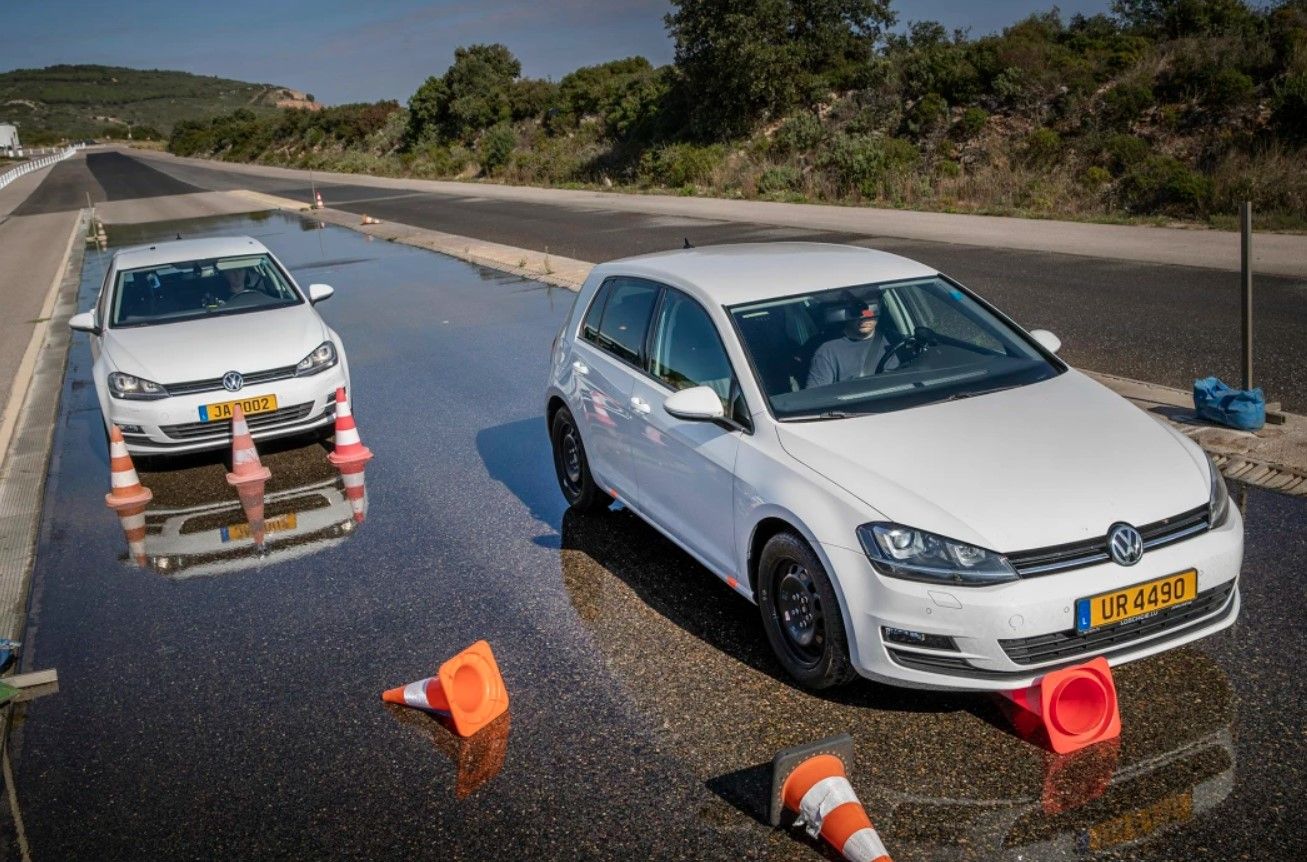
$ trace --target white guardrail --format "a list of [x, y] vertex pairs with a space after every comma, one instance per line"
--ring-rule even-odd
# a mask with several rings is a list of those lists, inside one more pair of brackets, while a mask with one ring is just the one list
[[27, 174], [54, 164], [70, 157], [76, 153], [79, 147], [73, 146], [54, 155], [47, 156], [33, 161], [26, 162], [0, 175], [0, 189], [4, 188], [10, 183]]

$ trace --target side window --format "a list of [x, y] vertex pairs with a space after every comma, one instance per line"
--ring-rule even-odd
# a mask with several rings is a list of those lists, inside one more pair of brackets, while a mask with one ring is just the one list
[[599, 328], [602, 315], [610, 293], [613, 281], [605, 281], [597, 291], [584, 320], [581, 331], [581, 337], [586, 341], [597, 344], [599, 339]]
[[661, 287], [656, 284], [638, 279], [616, 278], [607, 284], [608, 295], [599, 324], [596, 342], [599, 347], [626, 361], [636, 365], [641, 365], [644, 343], [653, 307]]
[[651, 373], [675, 391], [705, 384], [717, 393], [728, 416], [735, 417], [742, 399], [726, 352], [715, 326], [705, 310], [696, 302], [684, 294], [669, 289], [658, 312], [650, 361]]

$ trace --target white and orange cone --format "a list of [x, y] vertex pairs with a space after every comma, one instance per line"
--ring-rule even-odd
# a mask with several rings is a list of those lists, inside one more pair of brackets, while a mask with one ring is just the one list
[[128, 452], [120, 429], [113, 424], [110, 428], [110, 447], [111, 491], [106, 496], [106, 505], [112, 509], [119, 511], [138, 506], [142, 507], [152, 499], [152, 492], [141, 484], [138, 475]]
[[773, 766], [773, 782], [770, 814], [772, 825], [779, 825], [782, 811], [789, 810], [797, 816], [796, 825], [802, 825], [813, 839], [819, 836], [850, 862], [891, 862], [889, 854], [847, 778], [847, 765], [852, 762], [852, 740], [846, 733], [830, 739], [785, 750], [776, 756]]
[[324, 205], [321, 193], [315, 191], [315, 209], [323, 209]]
[[255, 544], [261, 547], [265, 537], [264, 512], [264, 493], [266, 481], [272, 476], [270, 470], [261, 464], [242, 407], [235, 405], [232, 419], [232, 472], [227, 474], [227, 482], [237, 488], [243, 510], [248, 521]]
[[356, 464], [362, 469], [362, 464], [371, 459], [373, 454], [361, 441], [352, 413], [345, 388], [339, 386], [336, 391], [336, 410], [334, 450], [327, 456], [331, 463], [338, 468]]
[[132, 561], [139, 567], [146, 567], [147, 559], [145, 547], [145, 518], [146, 504], [141, 504], [118, 508], [117, 513], [128, 547], [128, 554]]
[[366, 520], [367, 502], [364, 461], [357, 461], [341, 465], [339, 468], [346, 497], [350, 504], [354, 521], [360, 525]]

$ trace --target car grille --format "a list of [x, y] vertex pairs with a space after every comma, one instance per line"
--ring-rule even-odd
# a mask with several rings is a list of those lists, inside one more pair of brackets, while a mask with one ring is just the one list
[[[308, 416], [313, 406], [312, 401], [264, 413], [248, 416], [246, 420], [251, 431], [255, 432], [301, 421]], [[231, 426], [229, 422], [195, 422], [182, 424], [161, 426], [161, 431], [170, 438], [184, 440], [230, 436]]]
[[[1011, 553], [1005, 555], [1021, 577], [1028, 578], [1096, 565], [1109, 560], [1108, 540], [1105, 536], [1067, 544]], [[1139, 527], [1145, 551], [1176, 542], [1204, 532], [1208, 529], [1208, 507], [1203, 505], [1174, 516]]]
[[[170, 396], [185, 395], [213, 391], [223, 391], [222, 377], [209, 379], [165, 384], [165, 388]], [[293, 378], [295, 374], [296, 366], [284, 367], [242, 374], [244, 386], [248, 386], [286, 379]]]
[[1025, 638], [999, 640], [1000, 646], [1014, 663], [1024, 665], [1040, 664], [1091, 654], [1110, 652], [1126, 644], [1166, 632], [1171, 632], [1212, 613], [1224, 606], [1235, 587], [1236, 582], [1232, 581], [1200, 593], [1192, 602], [1167, 609], [1146, 617], [1126, 621], [1092, 632], [1080, 634], [1072, 630]]

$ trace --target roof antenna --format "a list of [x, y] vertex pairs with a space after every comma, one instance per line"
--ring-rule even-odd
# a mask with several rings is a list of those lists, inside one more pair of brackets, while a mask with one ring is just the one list
[[696, 248], [689, 240], [686, 236], [683, 240], [683, 249], [691, 249]]
[[179, 231], [176, 235], [176, 239], [178, 240], [182, 240], [182, 236]]

